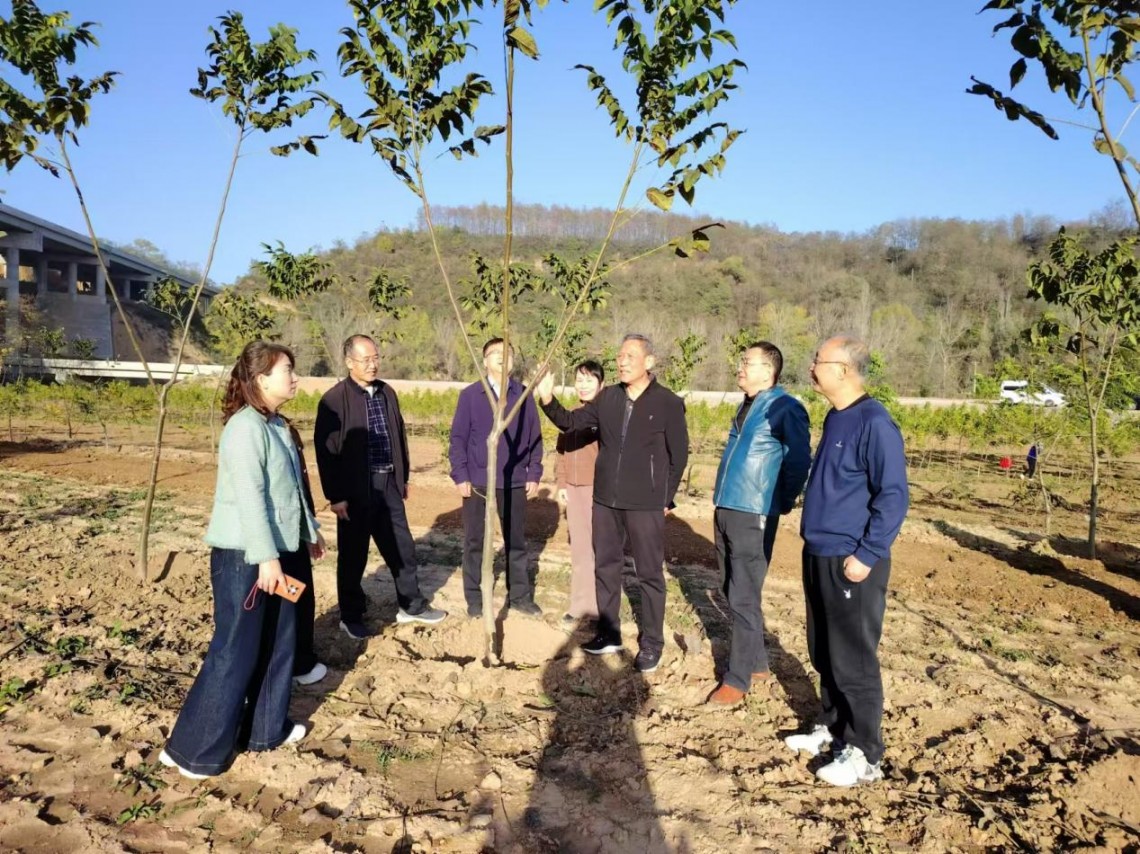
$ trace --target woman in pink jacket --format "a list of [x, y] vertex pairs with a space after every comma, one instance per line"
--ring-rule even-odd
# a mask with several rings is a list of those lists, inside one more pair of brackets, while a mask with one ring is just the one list
[[[569, 608], [563, 619], [568, 624], [581, 620], [595, 620], [598, 614], [595, 581], [592, 524], [594, 471], [598, 453], [597, 429], [590, 428], [558, 434], [557, 442], [557, 461], [558, 501], [565, 510], [568, 524], [572, 566]], [[593, 400], [604, 385], [604, 370], [596, 360], [584, 360], [575, 369], [575, 386], [581, 406]]]

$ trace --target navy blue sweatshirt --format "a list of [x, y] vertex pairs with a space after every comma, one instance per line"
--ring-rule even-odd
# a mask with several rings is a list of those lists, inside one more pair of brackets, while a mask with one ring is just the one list
[[903, 442], [900, 430], [881, 403], [865, 395], [844, 410], [831, 409], [827, 415], [805, 492], [801, 531], [808, 552], [816, 556], [841, 557], [852, 555], [869, 567], [887, 557], [907, 512], [909, 498]]

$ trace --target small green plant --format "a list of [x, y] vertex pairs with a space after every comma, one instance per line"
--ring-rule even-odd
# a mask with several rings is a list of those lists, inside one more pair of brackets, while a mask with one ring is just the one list
[[160, 806], [158, 802], [137, 802], [121, 812], [116, 820], [116, 824], [123, 825], [139, 820], [149, 820], [157, 817], [160, 811]]
[[114, 624], [106, 630], [108, 638], [115, 640], [126, 646], [136, 645], [141, 635], [138, 629], [124, 629], [121, 624], [121, 620], [115, 620]]
[[419, 760], [431, 756], [430, 752], [418, 751], [387, 742], [372, 745], [377, 766], [383, 776], [387, 776], [394, 762]]
[[152, 764], [144, 762], [135, 767], [124, 770], [121, 778], [116, 788], [123, 791], [129, 791], [134, 797], [146, 793], [156, 793], [167, 786], [166, 782], [161, 778], [161, 766], [157, 763]]
[[149, 692], [142, 686], [137, 683], [128, 681], [120, 687], [117, 700], [120, 705], [128, 705], [145, 701], [149, 696]]
[[80, 654], [86, 650], [88, 646], [88, 640], [81, 636], [66, 636], [59, 639], [55, 645], [55, 651], [61, 656], [67, 658], [72, 658]]
[[34, 683], [29, 683], [17, 676], [9, 679], [0, 686], [0, 715], [2, 715], [17, 703], [21, 702], [33, 693], [35, 688]]
[[95, 358], [96, 350], [96, 343], [93, 339], [76, 336], [71, 343], [71, 348], [73, 356], [77, 359], [87, 361]]
[[991, 636], [983, 638], [982, 645], [989, 651], [1001, 659], [1012, 662], [1024, 661], [1033, 659], [1033, 653], [1027, 650], [1003, 646]]

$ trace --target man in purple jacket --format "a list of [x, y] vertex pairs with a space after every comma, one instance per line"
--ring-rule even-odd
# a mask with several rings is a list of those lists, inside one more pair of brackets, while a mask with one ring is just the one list
[[[507, 553], [508, 600], [510, 609], [529, 616], [541, 616], [542, 611], [534, 600], [534, 588], [528, 572], [528, 558], [525, 537], [525, 501], [536, 494], [542, 471], [542, 438], [534, 400], [528, 396], [499, 439], [495, 477], [496, 502]], [[481, 556], [485, 532], [486, 491], [489, 487], [487, 468], [487, 443], [493, 424], [494, 412], [480, 381], [462, 389], [451, 427], [449, 451], [452, 478], [463, 500], [462, 508], [465, 532], [463, 570], [464, 593], [469, 617], [482, 617], [480, 582]], [[509, 412], [524, 391], [522, 385], [510, 378], [512, 355], [504, 352], [503, 338], [493, 338], [483, 346], [483, 362], [488, 382], [497, 400], [506, 388], [505, 410]]]

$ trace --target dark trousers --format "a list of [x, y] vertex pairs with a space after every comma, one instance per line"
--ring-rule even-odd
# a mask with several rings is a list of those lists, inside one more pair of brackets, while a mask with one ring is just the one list
[[665, 580], [664, 575], [664, 510], [625, 510], [608, 507], [595, 502], [593, 506], [593, 534], [597, 599], [599, 613], [598, 632], [615, 641], [620, 641], [621, 627], [619, 616], [624, 562], [624, 544], [628, 537], [641, 594], [639, 643], [642, 648], [660, 651], [664, 645]]
[[844, 557], [821, 557], [808, 554], [806, 547], [803, 554], [803, 581], [807, 606], [807, 640], [811, 663], [819, 674], [822, 714], [819, 722], [829, 727], [833, 735], [862, 750], [870, 763], [880, 762], [884, 749], [881, 734], [883, 691], [877, 650], [881, 635], [886, 605], [886, 593], [891, 569], [889, 557], [876, 563], [867, 578], [857, 584], [847, 580], [843, 573]]
[[243, 551], [214, 548], [211, 554], [211, 583], [214, 601], [214, 634], [200, 670], [186, 698], [165, 749], [183, 769], [212, 776], [226, 770], [243, 744], [254, 750], [269, 750], [280, 745], [293, 729], [287, 715], [292, 685], [295, 631], [293, 602], [258, 591], [250, 611], [245, 606], [258, 576], [258, 566], [245, 563]]
[[318, 662], [314, 641], [315, 611], [315, 598], [312, 561], [306, 544], [302, 543], [299, 551], [292, 553], [283, 553], [280, 558], [283, 572], [306, 585], [305, 589], [294, 606], [296, 631], [296, 639], [293, 671], [295, 676], [309, 673]]
[[732, 632], [728, 668], [723, 677], [724, 683], [746, 692], [751, 686], [752, 674], [770, 670], [764, 635], [764, 623], [762, 611], [762, 589], [769, 566], [779, 518], [717, 507], [714, 516], [715, 545], [725, 596], [732, 614]]
[[364, 617], [366, 600], [361, 582], [366, 568], [370, 541], [374, 541], [394, 580], [398, 606], [409, 614], [419, 614], [429, 605], [419, 588], [414, 541], [410, 532], [403, 498], [392, 475], [388, 473], [373, 473], [371, 494], [368, 508], [349, 505], [350, 520], [337, 519], [337, 579], [338, 605], [342, 622], [361, 622]]
[[[508, 597], [510, 603], [532, 602], [534, 593], [528, 570], [528, 558], [525, 534], [525, 512], [526, 498], [525, 487], [513, 487], [509, 489], [496, 489], [496, 507], [506, 548]], [[482, 601], [480, 588], [482, 553], [485, 530], [486, 498], [479, 492], [485, 488], [473, 486], [471, 497], [463, 499], [462, 512], [465, 532], [463, 562], [464, 594], [468, 607], [481, 607]]]

